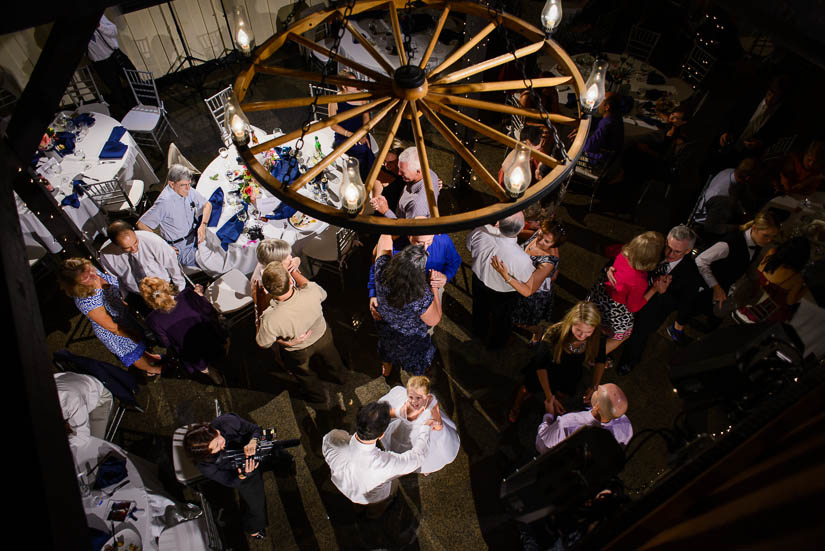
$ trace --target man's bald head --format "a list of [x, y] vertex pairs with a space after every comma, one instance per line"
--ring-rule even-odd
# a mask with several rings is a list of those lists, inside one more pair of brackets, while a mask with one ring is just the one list
[[595, 390], [591, 398], [591, 404], [597, 412], [602, 423], [606, 423], [623, 415], [627, 410], [628, 404], [627, 399], [623, 391], [615, 384], [609, 383], [600, 386]]

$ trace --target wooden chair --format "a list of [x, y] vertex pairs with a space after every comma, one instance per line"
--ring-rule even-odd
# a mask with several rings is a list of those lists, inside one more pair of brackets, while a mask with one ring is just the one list
[[704, 80], [715, 64], [716, 58], [698, 45], [694, 44], [693, 48], [689, 53], [682, 65], [681, 69], [680, 76], [684, 81], [690, 84], [695, 88], [699, 86]]
[[97, 206], [102, 210], [109, 213], [119, 212], [128, 210], [132, 215], [136, 216], [143, 211], [144, 184], [143, 180], [131, 180], [125, 185], [119, 180], [115, 179], [107, 181], [90, 183], [86, 182], [80, 184], [82, 189]]
[[83, 66], [76, 70], [66, 90], [66, 93], [76, 107], [76, 112], [94, 112], [103, 114], [108, 116], [110, 112], [109, 107], [99, 90], [89, 66]]
[[[324, 87], [311, 83], [309, 85], [310, 95], [313, 97], [324, 95], [334, 95], [338, 94], [338, 90], [336, 88]], [[316, 121], [329, 117], [328, 104], [320, 104], [313, 106], [313, 113], [312, 111], [313, 120]]]
[[227, 143], [229, 138], [228, 133], [225, 127], [225, 112], [226, 106], [233, 92], [233, 87], [230, 85], [214, 95], [204, 100], [218, 128], [223, 142]]
[[632, 25], [625, 50], [627, 54], [648, 64], [651, 55], [657, 44], [662, 34], [645, 29], [637, 25]]
[[162, 153], [160, 141], [167, 130], [171, 130], [174, 135], [178, 137], [176, 132], [169, 122], [164, 104], [159, 96], [152, 72], [123, 69], [138, 105], [130, 110], [121, 122], [122, 126], [131, 133], [137, 143], [155, 146]]

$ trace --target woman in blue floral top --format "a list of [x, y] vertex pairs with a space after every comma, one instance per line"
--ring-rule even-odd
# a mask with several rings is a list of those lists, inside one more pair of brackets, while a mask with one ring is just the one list
[[382, 375], [389, 376], [394, 364], [414, 375], [421, 375], [428, 369], [435, 354], [435, 347], [427, 330], [440, 322], [442, 312], [440, 300], [426, 273], [427, 253], [423, 246], [410, 245], [393, 257], [391, 236], [381, 236], [378, 242], [375, 269], [376, 295], [378, 299], [377, 311], [380, 317], [376, 322], [379, 337], [378, 350], [382, 365]]
[[76, 306], [91, 321], [96, 337], [126, 366], [134, 366], [152, 376], [158, 375], [162, 370], [155, 364], [161, 357], [147, 352], [142, 330], [135, 320], [129, 315], [126, 305], [121, 296], [117, 278], [111, 275], [98, 271], [89, 260], [81, 258], [70, 258], [62, 263], [58, 275], [59, 284], [66, 294], [74, 299]]

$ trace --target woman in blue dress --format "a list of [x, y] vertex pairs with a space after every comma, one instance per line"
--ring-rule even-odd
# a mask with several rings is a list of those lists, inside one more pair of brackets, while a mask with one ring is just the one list
[[422, 245], [410, 245], [392, 257], [392, 238], [385, 235], [379, 239], [375, 264], [376, 295], [378, 300], [377, 310], [380, 317], [376, 322], [378, 333], [378, 351], [382, 366], [382, 374], [387, 378], [395, 364], [413, 375], [421, 375], [428, 369], [435, 354], [435, 348], [427, 329], [438, 324], [442, 314], [441, 303], [436, 289], [430, 282], [426, 271], [427, 253]]
[[152, 376], [160, 375], [161, 369], [156, 363], [160, 361], [160, 356], [147, 352], [142, 329], [128, 312], [126, 304], [122, 299], [117, 278], [109, 274], [98, 271], [89, 260], [82, 258], [70, 258], [63, 262], [58, 273], [59, 284], [68, 296], [72, 297], [81, 313], [87, 316], [91, 322], [96, 336], [126, 367], [133, 366]]
[[535, 269], [528, 281], [522, 282], [509, 275], [506, 265], [494, 257], [491, 264], [513, 288], [520, 295], [513, 309], [512, 320], [515, 325], [531, 331], [532, 337], [530, 343], [531, 347], [537, 345], [542, 335], [541, 322], [550, 319], [553, 301], [552, 285], [558, 274], [559, 253], [558, 248], [566, 241], [566, 230], [560, 222], [548, 219], [543, 219], [539, 229], [521, 246], [531, 258]]
[[[359, 163], [359, 172], [362, 179], [365, 183], [375, 157], [374, 157], [368, 133], [346, 152], [349, 156], [357, 159]], [[337, 147], [370, 121], [370, 111], [366, 111], [359, 116], [357, 115], [351, 118], [330, 126], [335, 132], [333, 147]], [[352, 100], [338, 103], [330, 103], [328, 107], [329, 118], [367, 103], [367, 100]], [[363, 91], [354, 86], [340, 85], [341, 94], [359, 93]], [[339, 78], [355, 79], [355, 75], [351, 72], [346, 70], [338, 73]]]

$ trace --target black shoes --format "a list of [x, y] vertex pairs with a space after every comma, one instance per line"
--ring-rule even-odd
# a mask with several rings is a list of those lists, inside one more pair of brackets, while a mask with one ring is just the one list
[[671, 324], [667, 329], [667, 332], [673, 342], [680, 346], [684, 346], [690, 343], [690, 338], [685, 335], [684, 331], [675, 328], [675, 324]]

